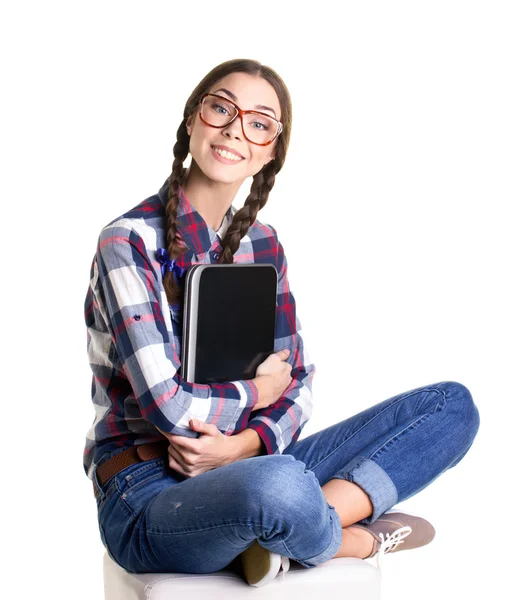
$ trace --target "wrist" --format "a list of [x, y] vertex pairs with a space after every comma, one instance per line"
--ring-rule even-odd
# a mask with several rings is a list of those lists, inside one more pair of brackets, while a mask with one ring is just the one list
[[239, 434], [235, 434], [229, 437], [233, 440], [233, 447], [232, 456], [234, 461], [265, 454], [267, 453], [264, 443], [259, 435], [254, 429], [249, 428], [242, 430]]
[[269, 392], [269, 382], [270, 376], [266, 375], [257, 376], [252, 380], [257, 389], [258, 393], [258, 399], [257, 403], [253, 408], [253, 410], [257, 410], [268, 406], [268, 402], [267, 400]]

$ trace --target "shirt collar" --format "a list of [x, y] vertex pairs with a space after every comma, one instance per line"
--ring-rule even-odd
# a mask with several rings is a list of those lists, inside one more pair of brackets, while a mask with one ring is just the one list
[[[221, 247], [221, 238], [224, 233], [231, 223], [236, 210], [232, 203], [227, 211], [218, 233], [208, 226], [206, 222], [190, 201], [180, 186], [178, 188], [179, 200], [177, 212], [177, 217], [180, 223], [179, 232], [187, 246], [195, 255], [203, 254], [213, 249], [219, 250]], [[168, 195], [169, 179], [167, 179], [158, 192], [158, 194], [163, 205], [165, 207]]]

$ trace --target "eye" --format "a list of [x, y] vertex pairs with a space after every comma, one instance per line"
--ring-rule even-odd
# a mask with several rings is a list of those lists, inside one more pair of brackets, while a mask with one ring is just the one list
[[260, 131], [266, 131], [270, 128], [266, 124], [258, 121], [255, 121], [251, 124], [259, 125], [262, 127], [255, 127]]
[[[213, 107], [215, 111], [219, 112], [219, 113], [224, 115], [228, 113], [229, 112], [228, 109], [220, 104], [214, 104]], [[224, 110], [225, 111], [224, 113], [220, 112], [220, 111]], [[217, 108], [221, 110], [219, 111], [217, 111]]]

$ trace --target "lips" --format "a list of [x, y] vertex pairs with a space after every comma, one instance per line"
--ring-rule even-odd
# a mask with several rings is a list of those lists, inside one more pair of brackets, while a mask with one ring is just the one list
[[240, 158], [244, 159], [245, 157], [233, 148], [230, 148], [224, 145], [213, 145], [211, 146], [213, 149], [217, 148], [221, 150], [224, 150], [233, 154], [240, 157]]

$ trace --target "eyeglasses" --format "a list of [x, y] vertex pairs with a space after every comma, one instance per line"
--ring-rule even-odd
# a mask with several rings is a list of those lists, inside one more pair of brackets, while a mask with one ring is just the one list
[[213, 127], [222, 128], [233, 122], [239, 115], [241, 119], [243, 135], [250, 142], [258, 145], [265, 146], [271, 144], [282, 131], [283, 127], [282, 123], [269, 115], [258, 111], [248, 110], [242, 110], [234, 103], [220, 95], [207, 93], [203, 95], [200, 101], [200, 119], [206, 124]]

